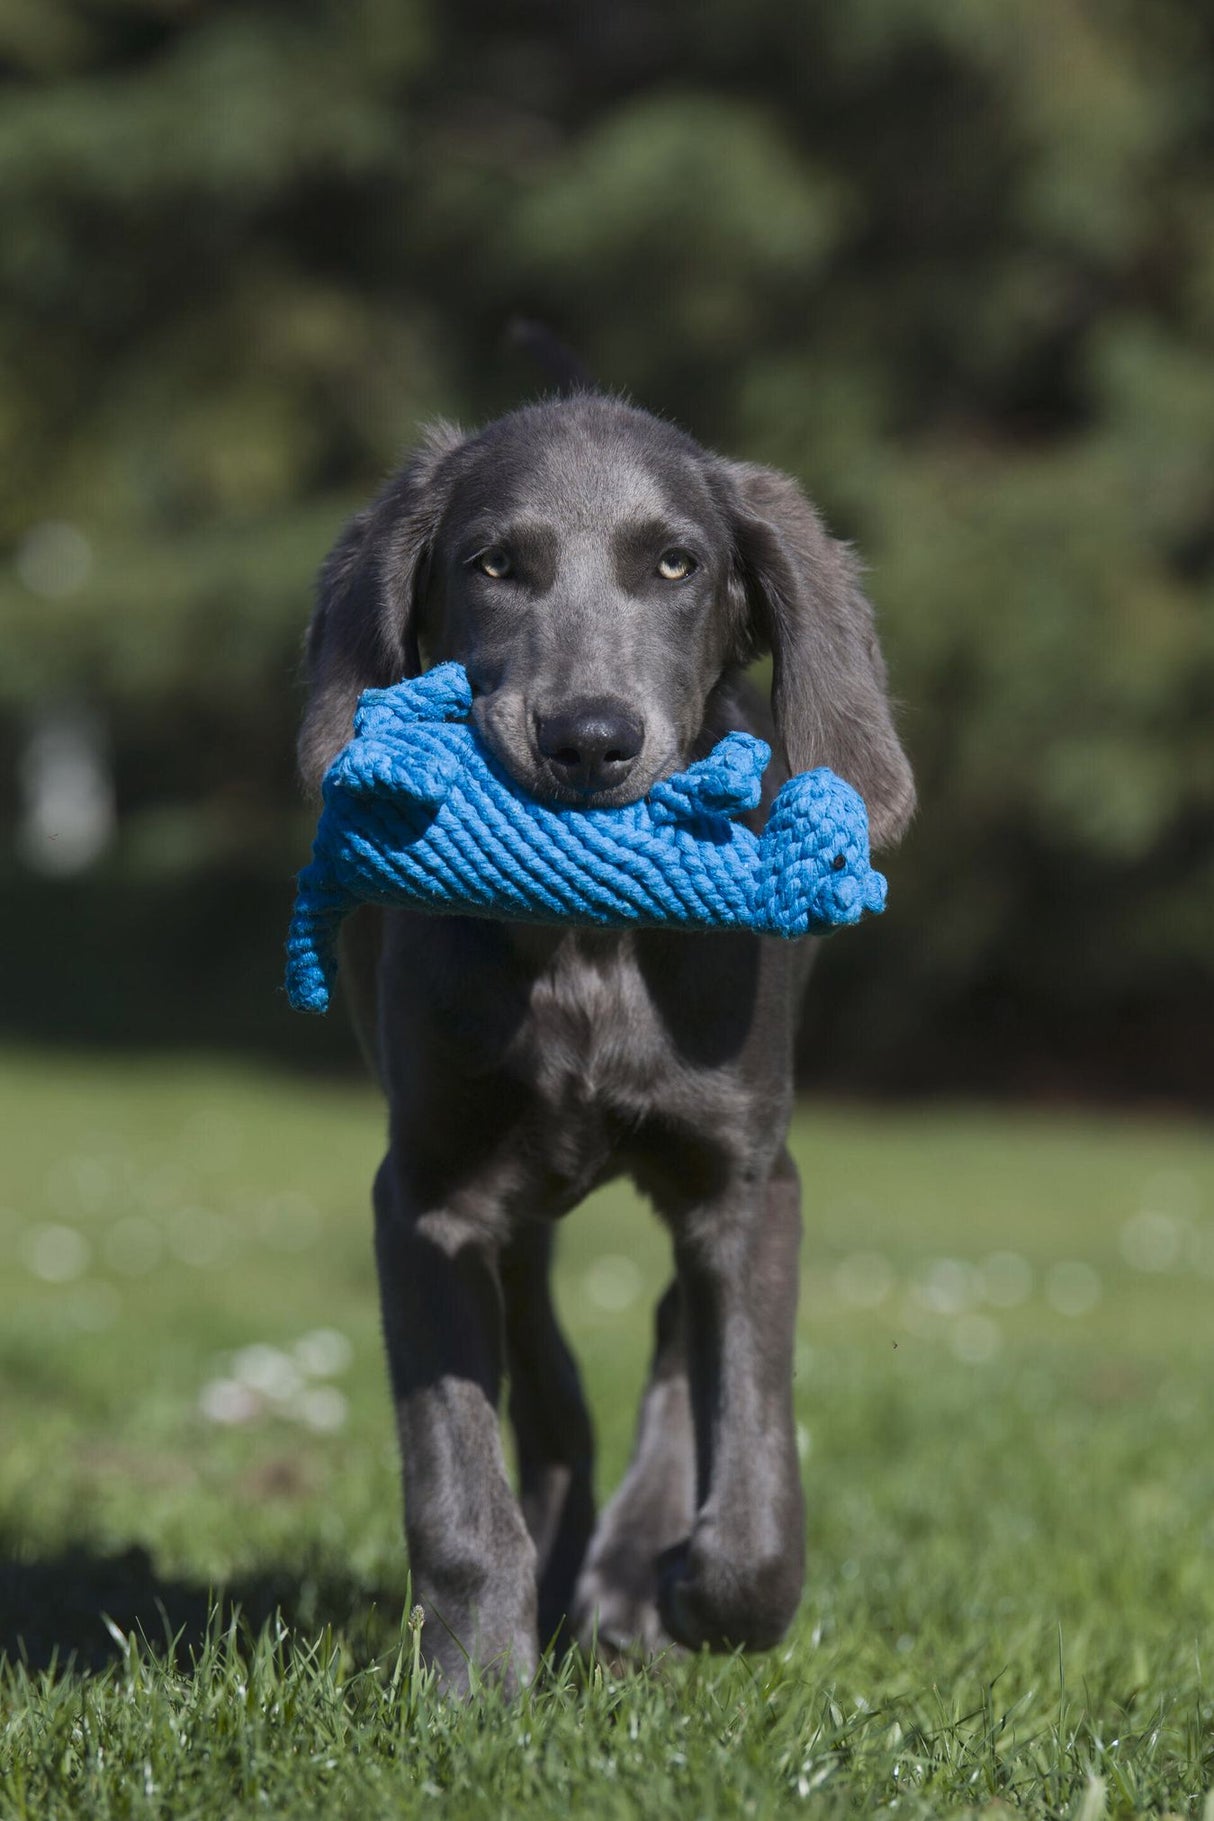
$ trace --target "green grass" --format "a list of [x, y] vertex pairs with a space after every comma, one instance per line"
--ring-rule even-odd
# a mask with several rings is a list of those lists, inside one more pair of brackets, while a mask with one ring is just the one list
[[[73, 1061], [16, 1053], [0, 1059], [6, 1149], [0, 1183], [0, 1645], [0, 1814], [32, 1817], [382, 1815], [719, 1815], [977, 1812], [1082, 1815], [1170, 1812], [1214, 1818], [1214, 1694], [1206, 1682], [1214, 1594], [1214, 1141], [1192, 1124], [967, 1111], [807, 1110], [796, 1125], [808, 1216], [797, 1393], [809, 1497], [810, 1569], [803, 1611], [786, 1647], [760, 1659], [668, 1661], [620, 1680], [563, 1671], [519, 1701], [452, 1708], [415, 1669], [391, 1427], [380, 1352], [366, 1197], [383, 1121], [370, 1093], [179, 1061]], [[597, 1196], [562, 1233], [561, 1297], [596, 1407], [604, 1491], [624, 1461], [666, 1249], [660, 1229], [622, 1188]], [[212, 1421], [237, 1372], [276, 1391], [243, 1424]], [[330, 1371], [294, 1382], [283, 1358], [318, 1329], [347, 1340], [311, 1343], [311, 1364]]]

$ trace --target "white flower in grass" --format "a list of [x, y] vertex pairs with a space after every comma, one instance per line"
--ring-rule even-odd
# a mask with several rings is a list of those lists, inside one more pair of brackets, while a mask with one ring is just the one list
[[972, 1266], [954, 1258], [938, 1258], [917, 1276], [911, 1290], [921, 1305], [934, 1314], [947, 1316], [960, 1314], [972, 1306], [977, 1295], [976, 1272]]
[[299, 1392], [303, 1382], [299, 1370], [289, 1355], [280, 1349], [264, 1343], [254, 1343], [237, 1351], [232, 1358], [231, 1369], [233, 1378], [251, 1390], [275, 1402], [286, 1402]]
[[304, 1335], [292, 1349], [293, 1358], [301, 1371], [309, 1377], [321, 1378], [335, 1376], [347, 1370], [353, 1358], [353, 1348], [345, 1335], [332, 1328], [321, 1328]]
[[636, 1301], [642, 1288], [642, 1278], [639, 1269], [631, 1259], [620, 1255], [606, 1254], [595, 1259], [583, 1274], [582, 1285], [585, 1296], [594, 1306], [612, 1313], [621, 1313]]
[[198, 1403], [200, 1414], [208, 1421], [223, 1425], [237, 1425], [252, 1421], [262, 1410], [262, 1400], [252, 1388], [233, 1378], [221, 1377], [209, 1381], [200, 1391]]
[[1196, 1218], [1202, 1211], [1202, 1188], [1192, 1172], [1181, 1166], [1162, 1170], [1152, 1175], [1143, 1185], [1140, 1202], [1142, 1208], [1168, 1213], [1183, 1224]]
[[1120, 1237], [1122, 1255], [1131, 1267], [1144, 1272], [1163, 1273], [1173, 1268], [1180, 1260], [1186, 1225], [1172, 1214], [1163, 1210], [1144, 1207], [1123, 1224]]
[[333, 1433], [344, 1427], [348, 1416], [348, 1401], [342, 1392], [332, 1385], [313, 1385], [301, 1390], [291, 1401], [290, 1413], [308, 1427], [318, 1432]]
[[1068, 1317], [1078, 1317], [1089, 1313], [1100, 1300], [1102, 1289], [1100, 1277], [1093, 1267], [1082, 1261], [1063, 1261], [1051, 1267], [1046, 1277], [1045, 1292], [1048, 1301], [1057, 1312]]
[[27, 1269], [35, 1276], [48, 1283], [65, 1283], [80, 1278], [86, 1271], [91, 1259], [92, 1249], [86, 1237], [74, 1228], [64, 1225], [50, 1223], [32, 1228], [23, 1238], [21, 1253]]

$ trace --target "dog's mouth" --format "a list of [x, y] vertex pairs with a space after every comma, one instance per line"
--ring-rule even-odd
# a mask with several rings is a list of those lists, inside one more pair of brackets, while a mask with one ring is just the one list
[[509, 713], [485, 694], [474, 701], [472, 719], [478, 735], [505, 772], [522, 791], [546, 806], [587, 809], [608, 809], [624, 807], [642, 800], [658, 778], [677, 766], [677, 757], [665, 764], [666, 754], [652, 754], [648, 736], [641, 739], [638, 750], [618, 749], [608, 740], [593, 757], [552, 737], [542, 741], [540, 726], [535, 716], [528, 717], [520, 707]]
[[540, 801], [551, 806], [570, 807], [586, 810], [617, 808], [640, 801], [651, 787], [655, 777], [648, 766], [634, 765], [627, 775], [614, 781], [580, 785], [572, 781], [538, 753], [532, 761], [532, 776], [524, 780], [514, 773], [518, 782]]

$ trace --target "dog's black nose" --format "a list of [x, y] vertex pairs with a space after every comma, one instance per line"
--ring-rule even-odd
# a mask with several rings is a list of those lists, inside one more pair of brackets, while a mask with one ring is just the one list
[[609, 789], [625, 781], [643, 747], [644, 725], [621, 701], [607, 698], [580, 701], [564, 712], [538, 717], [536, 730], [539, 749], [560, 781], [586, 794]]

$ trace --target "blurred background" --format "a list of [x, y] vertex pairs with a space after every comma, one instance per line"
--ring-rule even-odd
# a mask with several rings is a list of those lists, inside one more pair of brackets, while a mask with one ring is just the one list
[[995, 9], [940, 0], [664, 0], [240, 0], [5, 0], [0, 12], [0, 914], [6, 1035], [48, 1044], [177, 1046], [277, 1056], [308, 1067], [357, 1067], [344, 1022], [293, 1019], [280, 992], [281, 941], [311, 822], [292, 779], [301, 640], [314, 572], [337, 530], [435, 412], [476, 422], [542, 390], [544, 380], [504, 335], [518, 313], [549, 323], [600, 379], [728, 452], [792, 469], [866, 560], [924, 808], [891, 868], [891, 913], [823, 954], [804, 1072], [851, 1092], [955, 1090], [1209, 1106], [1214, 1087], [1214, 16], [1184, 0], [1013, 0]]

